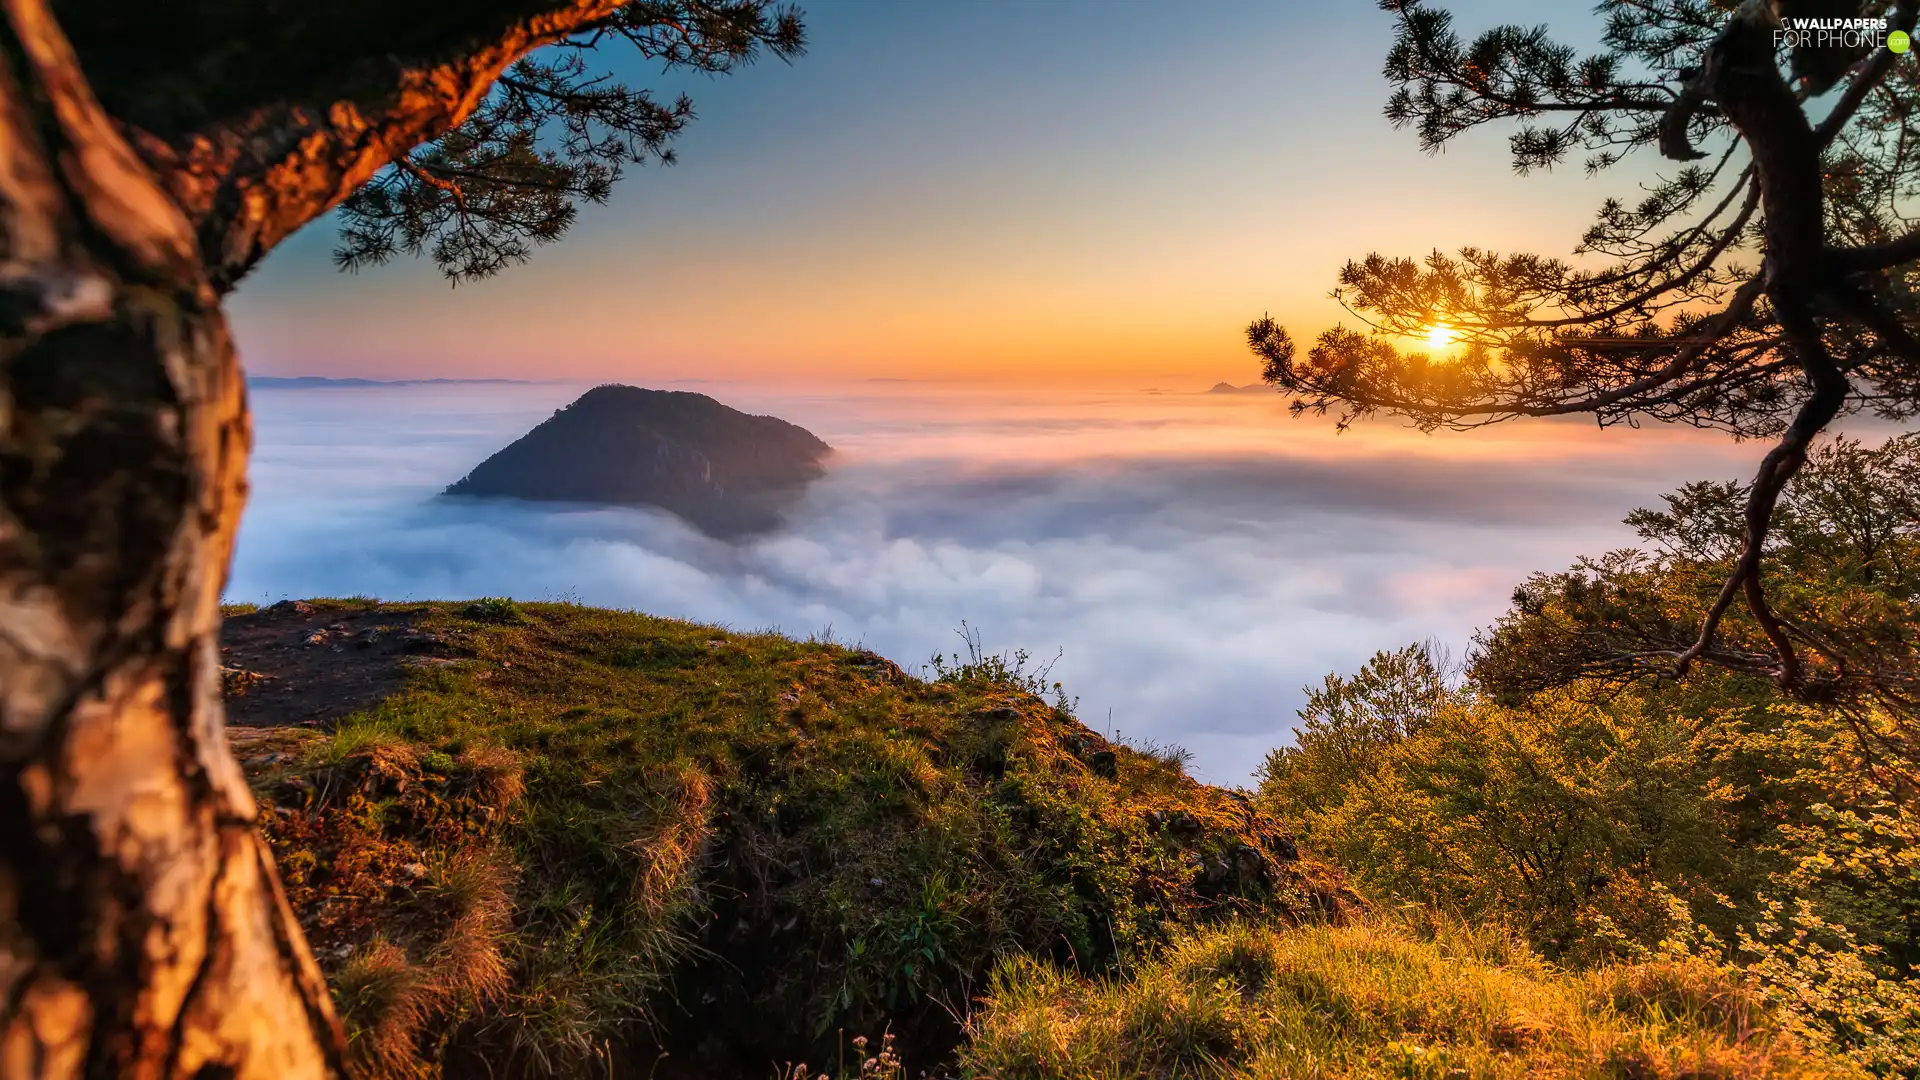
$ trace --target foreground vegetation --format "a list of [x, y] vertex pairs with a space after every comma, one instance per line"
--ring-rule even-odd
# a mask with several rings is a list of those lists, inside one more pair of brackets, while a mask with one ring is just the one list
[[[1273, 752], [1262, 774], [1261, 801], [1315, 853], [1348, 869], [1363, 892], [1509, 923], [1555, 962], [1579, 968], [1678, 952], [1737, 969], [1806, 1038], [1880, 1075], [1920, 1076], [1920, 816], [1915, 813], [1913, 716], [1841, 696], [1824, 707], [1786, 698], [1772, 682], [1724, 671], [1698, 671], [1678, 682], [1642, 668], [1589, 663], [1666, 619], [1692, 624], [1740, 551], [1739, 485], [1690, 484], [1667, 498], [1665, 509], [1631, 515], [1646, 544], [1531, 579], [1516, 591], [1513, 610], [1482, 638], [1462, 671], [1449, 671], [1421, 646], [1379, 654], [1361, 670], [1311, 690], [1296, 745]], [[1847, 623], [1864, 668], [1908, 668], [1920, 599], [1920, 436], [1907, 435], [1873, 447], [1838, 439], [1816, 455], [1784, 499], [1768, 586], [1819, 625]], [[1727, 640], [1758, 633], [1742, 614], [1729, 615]]]
[[1726, 969], [1693, 960], [1662, 960], [1569, 973], [1554, 968], [1503, 931], [1471, 930], [1453, 921], [1375, 915], [1351, 924], [1294, 927], [1239, 923], [1186, 935], [1126, 980], [1090, 980], [1031, 959], [1011, 960], [997, 976], [964, 1055], [968, 1071], [1009, 1080], [1206, 1077], [1288, 1080], [1329, 1077], [1357, 1078], [1785, 1078], [1853, 1075], [1845, 1064], [1807, 1050], [1770, 1018], [1765, 1006]]
[[362, 1068], [375, 1074], [577, 1075], [581, 1073], [754, 1075], [778, 1061], [832, 1060], [845, 1037], [890, 1031], [909, 1065], [945, 1060], [998, 958], [1022, 953], [1089, 974], [1114, 972], [1189, 927], [1228, 916], [1303, 921], [1338, 913], [1348, 901], [1337, 873], [1297, 858], [1290, 839], [1243, 796], [1193, 782], [1173, 756], [1137, 752], [1084, 728], [1017, 659], [967, 656], [922, 681], [870, 652], [567, 605], [316, 603], [312, 619], [353, 618], [321, 634], [351, 664], [357, 642], [403, 632], [429, 649], [402, 692], [321, 734], [295, 729], [256, 738], [244, 747], [289, 896], [333, 985]]

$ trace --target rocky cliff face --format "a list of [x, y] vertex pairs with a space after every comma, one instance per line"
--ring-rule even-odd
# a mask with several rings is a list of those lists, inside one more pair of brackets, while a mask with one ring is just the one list
[[453, 497], [509, 497], [529, 500], [655, 506], [670, 510], [713, 535], [734, 536], [773, 529], [810, 482], [822, 475], [831, 447], [804, 429], [777, 418], [744, 414], [702, 394], [607, 385], [595, 388], [484, 462], [444, 492]]

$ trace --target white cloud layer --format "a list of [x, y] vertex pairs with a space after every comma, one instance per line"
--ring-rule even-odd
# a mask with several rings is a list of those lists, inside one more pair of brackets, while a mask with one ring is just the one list
[[813, 489], [785, 531], [735, 546], [712, 540], [657, 511], [436, 503], [435, 492], [582, 391], [564, 384], [257, 391], [253, 494], [227, 596], [234, 601], [365, 593], [395, 600], [506, 595], [528, 600], [565, 598], [730, 626], [859, 641], [913, 668], [936, 651], [955, 651], [962, 619], [982, 632], [988, 649], [1064, 655], [1055, 670], [1091, 725], [1194, 750], [1194, 774], [1220, 782], [1246, 781], [1268, 747], [1287, 741], [1304, 685], [1355, 667], [1374, 651], [1432, 637], [1461, 652], [1474, 628], [1493, 619], [1524, 574], [1631, 541], [1618, 518], [1685, 479], [1745, 476], [1761, 450], [1686, 431], [1599, 432], [1578, 425], [1536, 424], [1432, 438], [1379, 423], [1336, 437], [1326, 421], [1289, 419], [1274, 397], [992, 391], [901, 383], [808, 393], [749, 386], [693, 386], [736, 406], [806, 425], [840, 449], [830, 475]]

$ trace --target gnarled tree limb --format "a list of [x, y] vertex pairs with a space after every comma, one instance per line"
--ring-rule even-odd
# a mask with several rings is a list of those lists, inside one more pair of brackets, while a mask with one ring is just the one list
[[550, 0], [503, 13], [495, 24], [474, 27], [471, 40], [448, 59], [390, 56], [376, 63], [356, 65], [349, 80], [325, 85], [327, 93], [305, 102], [268, 101], [213, 128], [170, 139], [135, 131], [134, 144], [193, 224], [215, 288], [228, 292], [273, 246], [331, 208], [414, 147], [452, 131], [478, 107], [502, 72], [528, 52], [594, 26], [624, 6], [621, 0]]

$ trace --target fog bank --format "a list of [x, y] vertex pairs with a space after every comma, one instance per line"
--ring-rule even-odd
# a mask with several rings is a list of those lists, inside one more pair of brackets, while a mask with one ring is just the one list
[[1431, 438], [1378, 421], [1337, 437], [1326, 420], [1288, 418], [1278, 397], [1181, 393], [1031, 394], [908, 383], [854, 385], [823, 393], [737, 385], [677, 384], [804, 425], [838, 448], [828, 478], [815, 486], [784, 531], [737, 545], [714, 541], [659, 511], [435, 502], [433, 494], [585, 389], [556, 384], [257, 390], [252, 495], [227, 596], [236, 602], [361, 593], [395, 600], [507, 595], [526, 600], [566, 599], [730, 626], [863, 643], [911, 668], [958, 647], [961, 620], [981, 631], [988, 649], [1063, 655], [1054, 671], [1091, 725], [1194, 750], [1196, 775], [1224, 783], [1246, 780], [1268, 747], [1287, 740], [1304, 685], [1359, 664], [1374, 651], [1432, 637], [1462, 652], [1472, 631], [1495, 617], [1522, 576], [1632, 541], [1619, 518], [1685, 479], [1746, 476], [1763, 449], [1685, 430], [1597, 431], [1589, 425], [1533, 423]]

